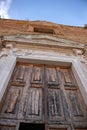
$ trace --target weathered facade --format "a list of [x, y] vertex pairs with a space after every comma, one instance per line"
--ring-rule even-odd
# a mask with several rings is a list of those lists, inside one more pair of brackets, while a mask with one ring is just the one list
[[25, 21], [6, 20], [0, 19], [0, 36], [1, 34], [0, 41], [0, 130], [21, 130], [26, 129], [59, 130], [87, 130], [87, 37], [87, 28], [74, 27], [59, 25], [47, 22], [35, 21], [37, 22]]

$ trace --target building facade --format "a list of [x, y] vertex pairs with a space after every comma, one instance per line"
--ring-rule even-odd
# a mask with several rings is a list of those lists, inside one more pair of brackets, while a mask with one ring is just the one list
[[34, 22], [25, 21], [21, 21], [1, 20], [0, 23], [1, 26], [0, 31], [1, 36], [0, 39], [0, 99], [0, 130], [21, 130], [26, 129], [60, 130], [87, 130], [87, 41], [86, 37], [87, 35], [87, 31], [85, 28], [77, 27], [72, 27], [45, 22], [38, 21]]

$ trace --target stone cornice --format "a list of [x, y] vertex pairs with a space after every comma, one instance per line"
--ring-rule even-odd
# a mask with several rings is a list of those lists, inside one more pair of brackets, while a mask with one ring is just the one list
[[23, 44], [27, 45], [25, 44], [30, 45], [31, 44], [32, 45], [47, 46], [61, 47], [64, 48], [73, 48], [84, 49], [85, 45], [80, 43], [75, 42], [73, 41], [60, 38], [58, 38], [58, 37], [45, 34], [30, 34], [28, 35], [14, 35], [4, 36], [4, 44], [8, 43], [6, 42], [12, 42], [10, 43], [15, 42], [17, 44], [21, 44], [25, 45]]

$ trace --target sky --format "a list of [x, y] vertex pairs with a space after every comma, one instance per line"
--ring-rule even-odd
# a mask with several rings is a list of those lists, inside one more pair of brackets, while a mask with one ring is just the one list
[[0, 16], [1, 18], [12, 19], [24, 20], [28, 20], [32, 21], [37, 20], [47, 21], [59, 24], [61, 24], [73, 26], [84, 26], [84, 24], [87, 24], [87, 0], [0, 0]]

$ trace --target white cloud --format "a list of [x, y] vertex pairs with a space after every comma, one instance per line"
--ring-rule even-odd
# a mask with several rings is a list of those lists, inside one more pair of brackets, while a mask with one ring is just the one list
[[0, 0], [0, 17], [3, 18], [9, 18], [9, 16], [8, 12], [10, 8], [12, 0]]

